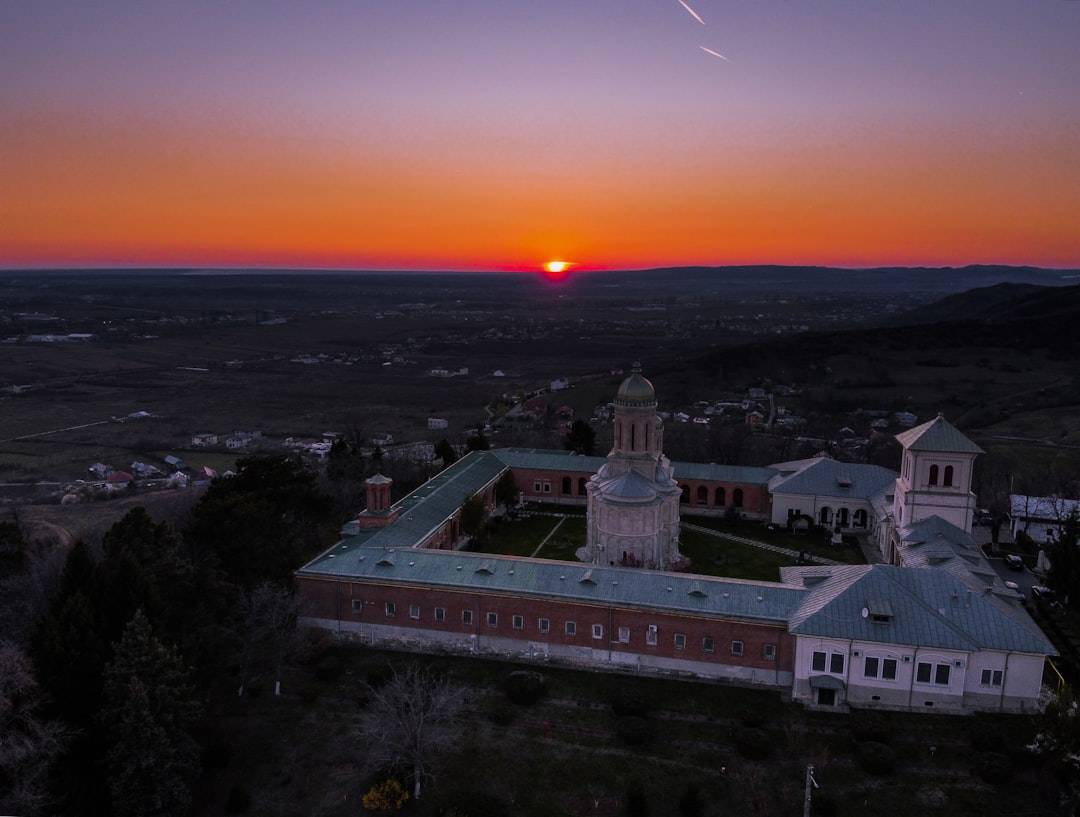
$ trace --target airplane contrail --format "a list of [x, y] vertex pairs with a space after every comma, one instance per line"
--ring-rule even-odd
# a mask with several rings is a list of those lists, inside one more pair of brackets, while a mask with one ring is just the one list
[[689, 13], [700, 23], [704, 26], [705, 22], [684, 0], [677, 0], [686, 10]]
[[725, 56], [713, 50], [702, 45], [698, 47], [707, 53], [719, 58], [727, 62], [731, 62], [731, 60]]

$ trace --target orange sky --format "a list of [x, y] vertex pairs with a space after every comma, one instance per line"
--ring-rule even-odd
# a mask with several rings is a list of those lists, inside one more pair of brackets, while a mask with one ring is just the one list
[[[701, 104], [658, 86], [640, 94], [655, 114], [603, 93], [577, 104], [573, 84], [558, 84], [555, 102], [541, 103], [551, 89], [540, 76], [535, 95], [505, 97], [512, 111], [466, 95], [456, 107], [418, 85], [386, 79], [368, 117], [364, 105], [319, 108], [301, 74], [299, 93], [278, 97], [275, 86], [249, 100], [202, 97], [198, 89], [149, 102], [131, 91], [87, 98], [16, 91], [0, 114], [0, 266], [95, 265], [188, 265], [456, 269], [535, 269], [550, 258], [569, 260], [579, 269], [691, 264], [777, 263], [842, 265], [1006, 263], [1080, 267], [1080, 98], [1064, 110], [1058, 98], [1014, 116], [1015, 99], [999, 111], [982, 104], [960, 111], [935, 98], [932, 86], [896, 105], [882, 105], [872, 92], [863, 103], [827, 94], [823, 114], [799, 96], [756, 99], [778, 81], [759, 65], [724, 64], [711, 57], [706, 69], [723, 68], [727, 101]], [[768, 75], [740, 79], [739, 71]]]

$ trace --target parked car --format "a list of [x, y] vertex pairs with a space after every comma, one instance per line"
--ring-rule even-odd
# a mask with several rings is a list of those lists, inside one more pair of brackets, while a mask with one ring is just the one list
[[1031, 595], [1036, 601], [1053, 602], [1055, 598], [1053, 590], [1043, 585], [1033, 585], [1031, 588]]
[[1024, 563], [1022, 558], [1016, 554], [1005, 554], [1004, 559], [1005, 563], [1010, 569], [1019, 571], [1024, 569]]

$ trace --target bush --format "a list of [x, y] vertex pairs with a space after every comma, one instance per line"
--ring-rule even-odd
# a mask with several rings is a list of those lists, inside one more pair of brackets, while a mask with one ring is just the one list
[[514, 703], [527, 706], [536, 703], [544, 694], [546, 687], [544, 676], [537, 672], [520, 670], [512, 672], [504, 678], [503, 689], [508, 699]]
[[619, 717], [616, 727], [616, 731], [619, 738], [628, 745], [643, 745], [650, 742], [654, 736], [653, 724], [644, 717], [633, 715]]
[[850, 714], [850, 727], [854, 738], [857, 743], [870, 742], [889, 744], [891, 740], [891, 730], [887, 716], [877, 711], [855, 709]]
[[860, 766], [868, 773], [876, 775], [888, 775], [895, 769], [896, 757], [894, 750], [887, 744], [871, 741], [857, 744], [857, 758]]
[[763, 760], [768, 758], [772, 752], [773, 744], [767, 732], [759, 728], [741, 728], [736, 735], [736, 748], [744, 758], [752, 760]]
[[1006, 783], [1012, 776], [1013, 764], [1009, 757], [999, 752], [985, 751], [978, 754], [975, 761], [975, 772], [978, 777], [988, 783]]
[[400, 810], [409, 799], [408, 793], [398, 780], [389, 778], [375, 784], [362, 796], [362, 804], [365, 810], [381, 815], [390, 815]]
[[233, 783], [227, 796], [224, 806], [226, 813], [231, 814], [240, 814], [249, 811], [252, 805], [253, 799], [249, 790], [242, 783]]

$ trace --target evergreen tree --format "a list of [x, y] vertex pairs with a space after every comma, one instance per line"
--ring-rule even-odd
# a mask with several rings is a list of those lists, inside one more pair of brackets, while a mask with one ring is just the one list
[[518, 501], [519, 490], [511, 470], [507, 469], [500, 477], [496, 483], [494, 489], [495, 498], [496, 502], [505, 506], [509, 507]]
[[458, 459], [458, 455], [452, 444], [444, 438], [435, 443], [434, 452], [436, 458], [442, 460], [443, 468], [448, 467]]
[[565, 449], [584, 456], [594, 456], [596, 441], [596, 432], [585, 420], [574, 420], [564, 441]]
[[114, 646], [115, 658], [105, 669], [104, 704], [100, 718], [107, 735], [106, 760], [114, 814], [121, 817], [184, 815], [190, 802], [190, 785], [197, 775], [199, 767], [198, 747], [189, 733], [200, 711], [178, 653], [162, 644], [156, 637], [146, 616], [139, 610], [126, 627], [119, 643]]
[[466, 442], [466, 449], [468, 452], [477, 451], [483, 451], [490, 450], [490, 443], [487, 437], [480, 432], [469, 437]]

